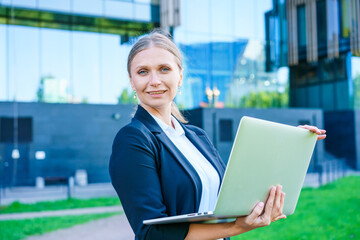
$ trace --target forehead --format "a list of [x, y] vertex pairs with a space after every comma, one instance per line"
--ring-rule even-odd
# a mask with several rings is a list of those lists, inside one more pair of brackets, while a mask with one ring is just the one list
[[176, 65], [176, 60], [174, 55], [170, 52], [169, 51], [162, 48], [156, 47], [151, 47], [141, 51], [135, 55], [131, 63], [131, 68], [135, 68], [139, 66], [157, 65], [162, 64]]

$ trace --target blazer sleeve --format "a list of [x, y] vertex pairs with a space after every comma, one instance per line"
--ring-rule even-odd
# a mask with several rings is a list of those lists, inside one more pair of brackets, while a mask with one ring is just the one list
[[127, 217], [137, 239], [147, 239], [152, 240], [171, 239], [178, 240], [186, 238], [189, 228], [189, 223], [158, 225], [144, 225], [143, 220], [167, 216], [166, 207], [163, 203], [163, 199], [160, 180], [158, 173], [158, 168], [156, 159], [157, 151], [156, 146], [152, 141], [149, 135], [135, 127], [127, 126], [119, 131], [114, 140], [109, 168], [112, 183], [119, 197]]

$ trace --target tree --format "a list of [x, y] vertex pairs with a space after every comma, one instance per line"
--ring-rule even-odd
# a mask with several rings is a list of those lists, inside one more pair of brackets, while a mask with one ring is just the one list
[[129, 96], [128, 90], [127, 89], [123, 89], [120, 96], [118, 98], [118, 103], [121, 104], [138, 104], [137, 99], [134, 98], [135, 94], [135, 92], [131, 92], [133, 93]]
[[278, 108], [287, 107], [289, 99], [288, 94], [288, 88], [284, 93], [280, 93], [276, 91], [265, 91], [253, 92], [253, 91], [246, 95], [241, 97], [240, 103], [238, 105], [233, 107], [254, 108]]

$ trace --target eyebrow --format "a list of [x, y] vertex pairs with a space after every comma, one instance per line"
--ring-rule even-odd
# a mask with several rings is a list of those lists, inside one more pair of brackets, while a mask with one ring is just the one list
[[[159, 64], [156, 66], [162, 67], [167, 66], [165, 67], [170, 67], [171, 69], [171, 65], [166, 63], [161, 63], [163, 64]], [[144, 68], [148, 68], [148, 66], [146, 65], [142, 65], [137, 67], [134, 69], [137, 70]]]

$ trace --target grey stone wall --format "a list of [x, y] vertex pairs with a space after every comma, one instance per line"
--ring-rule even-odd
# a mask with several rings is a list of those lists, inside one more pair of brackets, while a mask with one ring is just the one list
[[[135, 112], [135, 106], [125, 105], [101, 105], [79, 104], [56, 104], [34, 103], [17, 103], [17, 111], [19, 117], [31, 117], [33, 120], [33, 142], [29, 144], [29, 154], [28, 158], [29, 164], [28, 183], [33, 184], [37, 176], [46, 177], [64, 177], [73, 176], [77, 169], [86, 169], [88, 176], [89, 183], [98, 182], [106, 182], [110, 181], [108, 170], [108, 164], [111, 151], [112, 142], [117, 131], [131, 120], [131, 114]], [[14, 117], [14, 103], [0, 103], [0, 117]], [[43, 160], [35, 160], [35, 151], [45, 151], [47, 157]], [[120, 118], [115, 120], [114, 116], [116, 113], [120, 114]]]
[[[102, 182], [109, 182], [108, 165], [113, 139], [120, 128], [131, 121], [132, 115], [136, 110], [136, 106], [126, 105], [59, 104], [31, 103], [17, 103], [14, 109], [14, 103], [0, 102], [0, 117], [14, 117], [14, 111], [17, 107], [17, 117], [31, 117], [33, 122], [33, 141], [21, 147], [27, 151], [26, 161], [28, 161], [27, 166], [18, 171], [17, 178], [26, 177], [26, 184], [34, 184], [36, 176], [49, 177], [59, 176], [64, 177], [73, 176], [77, 169], [86, 169], [89, 183]], [[296, 126], [306, 123], [324, 128], [323, 110], [315, 109], [219, 109], [203, 108], [186, 111], [186, 115], [190, 123], [202, 127], [207, 133], [226, 163], [231, 150], [233, 139], [235, 135], [239, 121], [244, 115]], [[338, 128], [336, 121], [329, 130], [327, 141], [333, 142], [337, 135], [349, 131], [357, 134], [354, 149], [360, 149], [360, 114], [358, 110], [355, 114], [356, 129], [349, 124]], [[317, 143], [309, 170], [313, 171], [316, 163], [322, 161], [324, 157], [324, 140]], [[10, 169], [5, 168], [4, 164], [9, 155], [5, 156], [6, 144], [0, 142], [0, 175], [11, 173]], [[230, 130], [231, 140], [223, 141], [220, 122], [224, 120], [231, 124]], [[43, 151], [47, 154], [44, 160], [35, 159], [35, 151]], [[357, 150], [356, 161], [356, 167], [360, 170], [360, 154]], [[337, 143], [333, 148], [338, 148], [338, 157], [343, 157], [344, 153]], [[339, 117], [328, 118], [327, 122], [332, 119], [342, 119], [344, 115], [333, 113]], [[117, 114], [119, 118], [113, 117]]]

